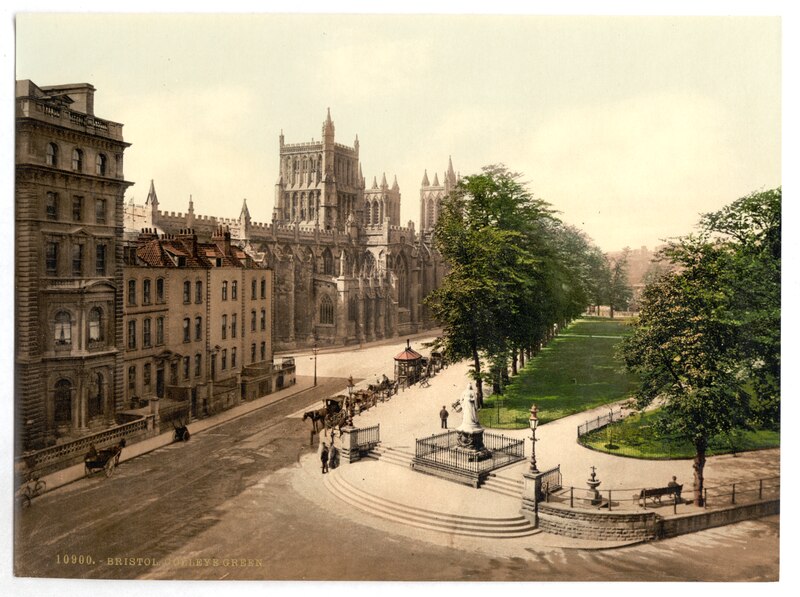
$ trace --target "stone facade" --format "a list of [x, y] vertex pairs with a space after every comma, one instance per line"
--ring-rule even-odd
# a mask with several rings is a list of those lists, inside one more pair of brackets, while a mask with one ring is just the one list
[[15, 355], [17, 432], [18, 446], [23, 450], [39, 448], [113, 424], [123, 394], [122, 297], [122, 241], [124, 192], [130, 184], [123, 177], [123, 152], [130, 145], [123, 140], [122, 125], [94, 116], [94, 87], [88, 84], [41, 87], [28, 80], [16, 81], [16, 173], [15, 196], [16, 251]]
[[147, 229], [128, 245], [125, 263], [125, 401], [135, 408], [142, 401], [167, 398], [185, 403], [188, 416], [200, 416], [232, 406], [244, 398], [264, 395], [283, 385], [283, 379], [289, 372], [273, 367], [272, 328], [273, 272], [256, 263], [243, 251], [232, 244], [230, 232], [221, 227], [211, 238], [211, 243], [201, 243], [192, 229], [185, 229], [174, 235], [158, 235]]
[[201, 239], [209, 239], [220, 224], [230, 229], [233, 242], [274, 272], [275, 288], [274, 350], [291, 350], [300, 347], [353, 344], [414, 333], [435, 326], [422, 299], [440, 284], [445, 272], [444, 263], [432, 244], [432, 232], [441, 199], [458, 181], [450, 163], [443, 185], [427, 183], [427, 172], [420, 195], [425, 217], [419, 234], [411, 221], [404, 227], [400, 225], [400, 189], [395, 178], [390, 188], [384, 174], [379, 185], [376, 178], [367, 190], [359, 160], [360, 145], [357, 137], [352, 148], [335, 142], [335, 128], [329, 112], [322, 126], [322, 140], [287, 145], [282, 132], [279, 141], [280, 174], [276, 183], [272, 222], [268, 224], [253, 222], [245, 199], [238, 219], [196, 215], [191, 198], [186, 213], [161, 212], [153, 181], [144, 205], [126, 205], [126, 227], [130, 230], [153, 227], [170, 234], [184, 228], [192, 228]]

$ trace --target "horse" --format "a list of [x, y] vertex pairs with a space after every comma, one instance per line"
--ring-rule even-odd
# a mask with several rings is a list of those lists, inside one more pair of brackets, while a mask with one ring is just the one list
[[327, 409], [323, 408], [317, 410], [309, 411], [305, 412], [302, 417], [303, 421], [310, 418], [312, 422], [313, 432], [316, 433], [318, 432], [318, 424], [321, 420], [324, 427], [325, 423], [325, 418], [327, 415]]

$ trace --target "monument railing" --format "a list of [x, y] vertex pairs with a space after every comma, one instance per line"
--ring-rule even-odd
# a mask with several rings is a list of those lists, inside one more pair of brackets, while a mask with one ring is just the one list
[[524, 459], [524, 440], [519, 440], [501, 435], [489, 433], [483, 433], [484, 446], [491, 452], [488, 457], [477, 460], [472, 452], [458, 448], [457, 431], [449, 431], [444, 433], [435, 434], [428, 437], [416, 440], [415, 455], [416, 459], [432, 463], [437, 465], [475, 473], [486, 472]]

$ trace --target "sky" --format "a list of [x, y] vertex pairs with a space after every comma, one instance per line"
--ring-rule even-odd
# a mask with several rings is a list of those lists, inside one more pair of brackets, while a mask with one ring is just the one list
[[125, 197], [143, 204], [152, 178], [163, 210], [185, 212], [191, 194], [196, 213], [237, 218], [245, 197], [254, 221], [270, 222], [278, 170], [278, 136], [283, 130], [287, 144], [318, 140], [328, 107], [336, 127], [336, 141], [351, 146], [358, 135], [362, 168], [368, 186], [385, 173], [390, 184], [396, 175], [402, 194], [401, 222], [419, 221], [419, 191], [424, 172], [441, 177], [450, 157], [461, 176], [479, 172], [482, 166], [501, 162], [521, 175], [535, 195], [551, 203], [565, 222], [581, 228], [604, 251], [659, 245], [662, 240], [692, 232], [700, 213], [716, 210], [749, 192], [781, 186], [781, 18], [764, 16], [571, 16], [418, 14], [57, 14], [37, 12], [16, 15], [16, 77], [42, 85], [88, 82], [95, 86], [95, 115], [124, 124], [124, 139], [133, 144], [125, 153], [125, 179], [135, 182]]

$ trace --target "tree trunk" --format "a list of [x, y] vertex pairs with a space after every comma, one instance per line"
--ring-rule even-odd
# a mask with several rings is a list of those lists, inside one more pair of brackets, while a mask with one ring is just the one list
[[476, 404], [477, 408], [482, 408], [483, 404], [483, 394], [480, 363], [480, 358], [478, 352], [477, 347], [473, 346], [472, 350], [473, 356], [473, 363], [476, 379], [475, 378], [476, 388]]
[[524, 368], [525, 364], [526, 351], [525, 348], [520, 348], [519, 354], [520, 360], [520, 368]]
[[695, 455], [693, 463], [693, 471], [694, 473], [693, 484], [694, 503], [699, 506], [704, 506], [704, 469], [706, 458], [706, 451], [707, 443], [704, 437], [695, 441]]
[[518, 354], [517, 348], [515, 347], [512, 351], [512, 375], [515, 376], [518, 374], [517, 362]]

